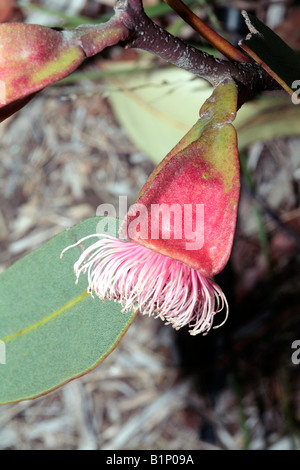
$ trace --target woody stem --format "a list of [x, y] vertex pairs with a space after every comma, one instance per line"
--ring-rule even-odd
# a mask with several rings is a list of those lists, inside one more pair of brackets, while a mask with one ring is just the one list
[[166, 3], [175, 11], [197, 32], [208, 42], [216, 48], [220, 52], [226, 57], [230, 60], [241, 62], [252, 62], [251, 58], [243, 52], [235, 47], [229, 42], [212, 29], [205, 23], [186, 5], [180, 0], [165, 0]]
[[203, 78], [215, 86], [226, 78], [232, 77], [237, 82], [244, 93], [244, 99], [248, 99], [252, 94], [265, 90], [281, 89], [280, 85], [271, 77], [257, 64], [249, 62], [242, 62], [222, 60], [214, 57], [185, 43], [181, 40], [175, 37], [153, 22], [144, 12], [141, 0], [117, 0], [115, 7], [115, 11], [119, 21], [129, 30], [129, 35], [124, 41], [120, 43], [124, 48], [138, 48], [149, 52], [161, 58], [167, 62], [171, 63], [192, 73]]

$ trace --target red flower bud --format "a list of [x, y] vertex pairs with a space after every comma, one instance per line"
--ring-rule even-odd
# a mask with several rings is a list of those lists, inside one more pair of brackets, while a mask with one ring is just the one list
[[81, 63], [85, 56], [83, 50], [79, 47], [75, 45], [70, 45], [69, 42], [62, 33], [43, 26], [18, 23], [0, 24], [0, 78], [3, 90], [0, 103], [2, 106], [27, 96], [64, 77], [75, 69]]
[[[200, 120], [190, 133], [194, 135], [200, 126], [201, 137], [185, 147], [188, 136], [166, 157], [152, 174], [139, 195], [136, 205], [132, 207], [120, 232], [122, 236], [182, 262], [197, 270], [207, 277], [217, 274], [224, 268], [230, 255], [235, 228], [240, 186], [239, 165], [235, 128], [229, 123], [234, 119], [236, 102], [230, 103], [231, 95], [228, 99], [232, 109], [228, 108], [226, 114], [221, 112], [223, 95], [228, 87], [236, 87], [232, 83], [219, 85], [213, 95], [200, 110]], [[137, 209], [142, 206], [148, 209], [136, 215]], [[170, 221], [170, 211], [173, 216]], [[138, 231], [138, 224], [142, 230]], [[183, 149], [178, 151], [184, 145]]]
[[135, 205], [131, 207], [121, 226], [120, 237], [130, 240], [126, 242], [116, 239], [99, 236], [100, 240], [85, 250], [75, 266], [77, 275], [88, 270], [90, 292], [94, 291], [102, 299], [108, 298], [120, 301], [126, 311], [138, 307], [141, 312], [161, 317], [177, 329], [188, 324], [192, 327], [191, 334], [205, 333], [211, 328], [214, 315], [228, 304], [220, 288], [209, 278], [222, 270], [226, 264], [231, 252], [236, 222], [240, 184], [239, 166], [236, 133], [231, 123], [235, 117], [237, 105], [237, 87], [232, 80], [226, 80], [218, 86], [200, 110], [200, 120], [173, 150], [165, 158], [152, 174], [142, 190]]
[[81, 64], [85, 58], [96, 54], [108, 46], [115, 44], [120, 40], [125, 38], [128, 33], [127, 28], [122, 25], [117, 15], [106, 23], [94, 26], [84, 26], [71, 30], [57, 31], [43, 26], [17, 23], [0, 24], [0, 122], [15, 112], [23, 106], [39, 91], [49, 85], [67, 76]]

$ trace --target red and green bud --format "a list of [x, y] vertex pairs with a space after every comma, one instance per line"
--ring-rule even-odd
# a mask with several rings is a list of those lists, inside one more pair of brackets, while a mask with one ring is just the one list
[[[219, 85], [200, 110], [200, 119], [190, 131], [165, 158], [152, 174], [142, 190], [136, 203], [130, 209], [121, 226], [120, 235], [122, 240], [102, 234], [93, 235], [100, 239], [85, 250], [75, 264], [74, 268], [78, 278], [81, 273], [87, 273], [89, 284], [88, 291], [103, 300], [112, 299], [119, 301], [125, 311], [139, 309], [142, 313], [159, 317], [177, 329], [189, 325], [191, 334], [207, 333], [212, 327], [215, 315], [225, 307], [227, 319], [228, 307], [224, 293], [210, 277], [220, 272], [226, 264], [230, 255], [235, 230], [240, 186], [240, 179], [236, 132], [231, 123], [236, 116], [238, 91], [235, 81], [227, 80]], [[75, 244], [81, 244], [89, 236]]]
[[[230, 80], [220, 84], [201, 108], [199, 121], [174, 149], [169, 153], [152, 174], [139, 195], [136, 205], [132, 207], [122, 228], [122, 236], [182, 262], [208, 277], [215, 275], [223, 269], [227, 262], [231, 252], [236, 222], [240, 185], [240, 178], [236, 131], [231, 123], [235, 118], [237, 106], [237, 85]], [[167, 224], [163, 217], [163, 209], [173, 215]], [[137, 211], [138, 207], [147, 207], [147, 211]]]
[[37, 92], [49, 85], [60, 80], [69, 75], [82, 63], [85, 58], [96, 54], [108, 46], [115, 44], [126, 37], [128, 30], [119, 21], [116, 15], [109, 22], [94, 26], [84, 26], [71, 30], [57, 31], [43, 26], [17, 23], [0, 24], [0, 121], [6, 118], [26, 104]]

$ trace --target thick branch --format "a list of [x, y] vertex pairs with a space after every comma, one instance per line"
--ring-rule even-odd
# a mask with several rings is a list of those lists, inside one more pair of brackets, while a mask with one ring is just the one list
[[141, 0], [119, 0], [115, 7], [116, 13], [119, 19], [130, 30], [130, 36], [121, 44], [126, 48], [138, 48], [152, 53], [166, 61], [186, 70], [205, 79], [215, 86], [227, 77], [232, 77], [243, 89], [247, 90], [246, 100], [252, 94], [265, 90], [281, 89], [277, 82], [271, 77], [258, 65], [254, 63], [243, 63], [218, 59], [185, 43], [164, 30], [147, 17], [142, 6]]

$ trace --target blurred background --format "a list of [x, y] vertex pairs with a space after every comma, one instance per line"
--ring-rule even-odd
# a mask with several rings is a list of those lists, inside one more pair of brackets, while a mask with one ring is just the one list
[[[154, 450], [217, 449], [300, 449], [300, 357], [292, 345], [300, 336], [300, 106], [293, 105], [286, 92], [272, 92], [256, 98], [240, 110], [237, 121], [242, 175], [242, 188], [235, 242], [230, 262], [217, 279], [229, 300], [230, 316], [224, 327], [212, 331], [205, 337], [192, 337], [185, 331], [176, 332], [157, 319], [138, 316], [114, 352], [94, 371], [41, 398], [0, 407], [0, 449], [150, 449]], [[173, 67], [168, 66], [146, 53], [114, 47], [89, 60], [72, 76], [40, 93], [30, 104], [0, 125], [0, 272], [56, 234], [95, 214], [98, 206], [103, 203], [118, 205], [120, 195], [128, 197], [128, 204], [132, 204], [155, 166], [196, 120], [201, 105], [211, 92], [207, 83]], [[240, 14], [241, 8], [251, 12], [271, 27], [293, 48], [300, 50], [300, 2], [287, 0], [227, 1], [196, 0], [187, 2], [199, 16], [236, 44], [247, 33]], [[80, 24], [104, 21], [112, 14], [113, 0], [44, 0], [28, 1], [0, 0], [0, 21], [36, 23], [50, 26], [75, 27]], [[215, 54], [167, 5], [158, 0], [144, 0], [147, 11], [161, 26], [196, 46]]]

